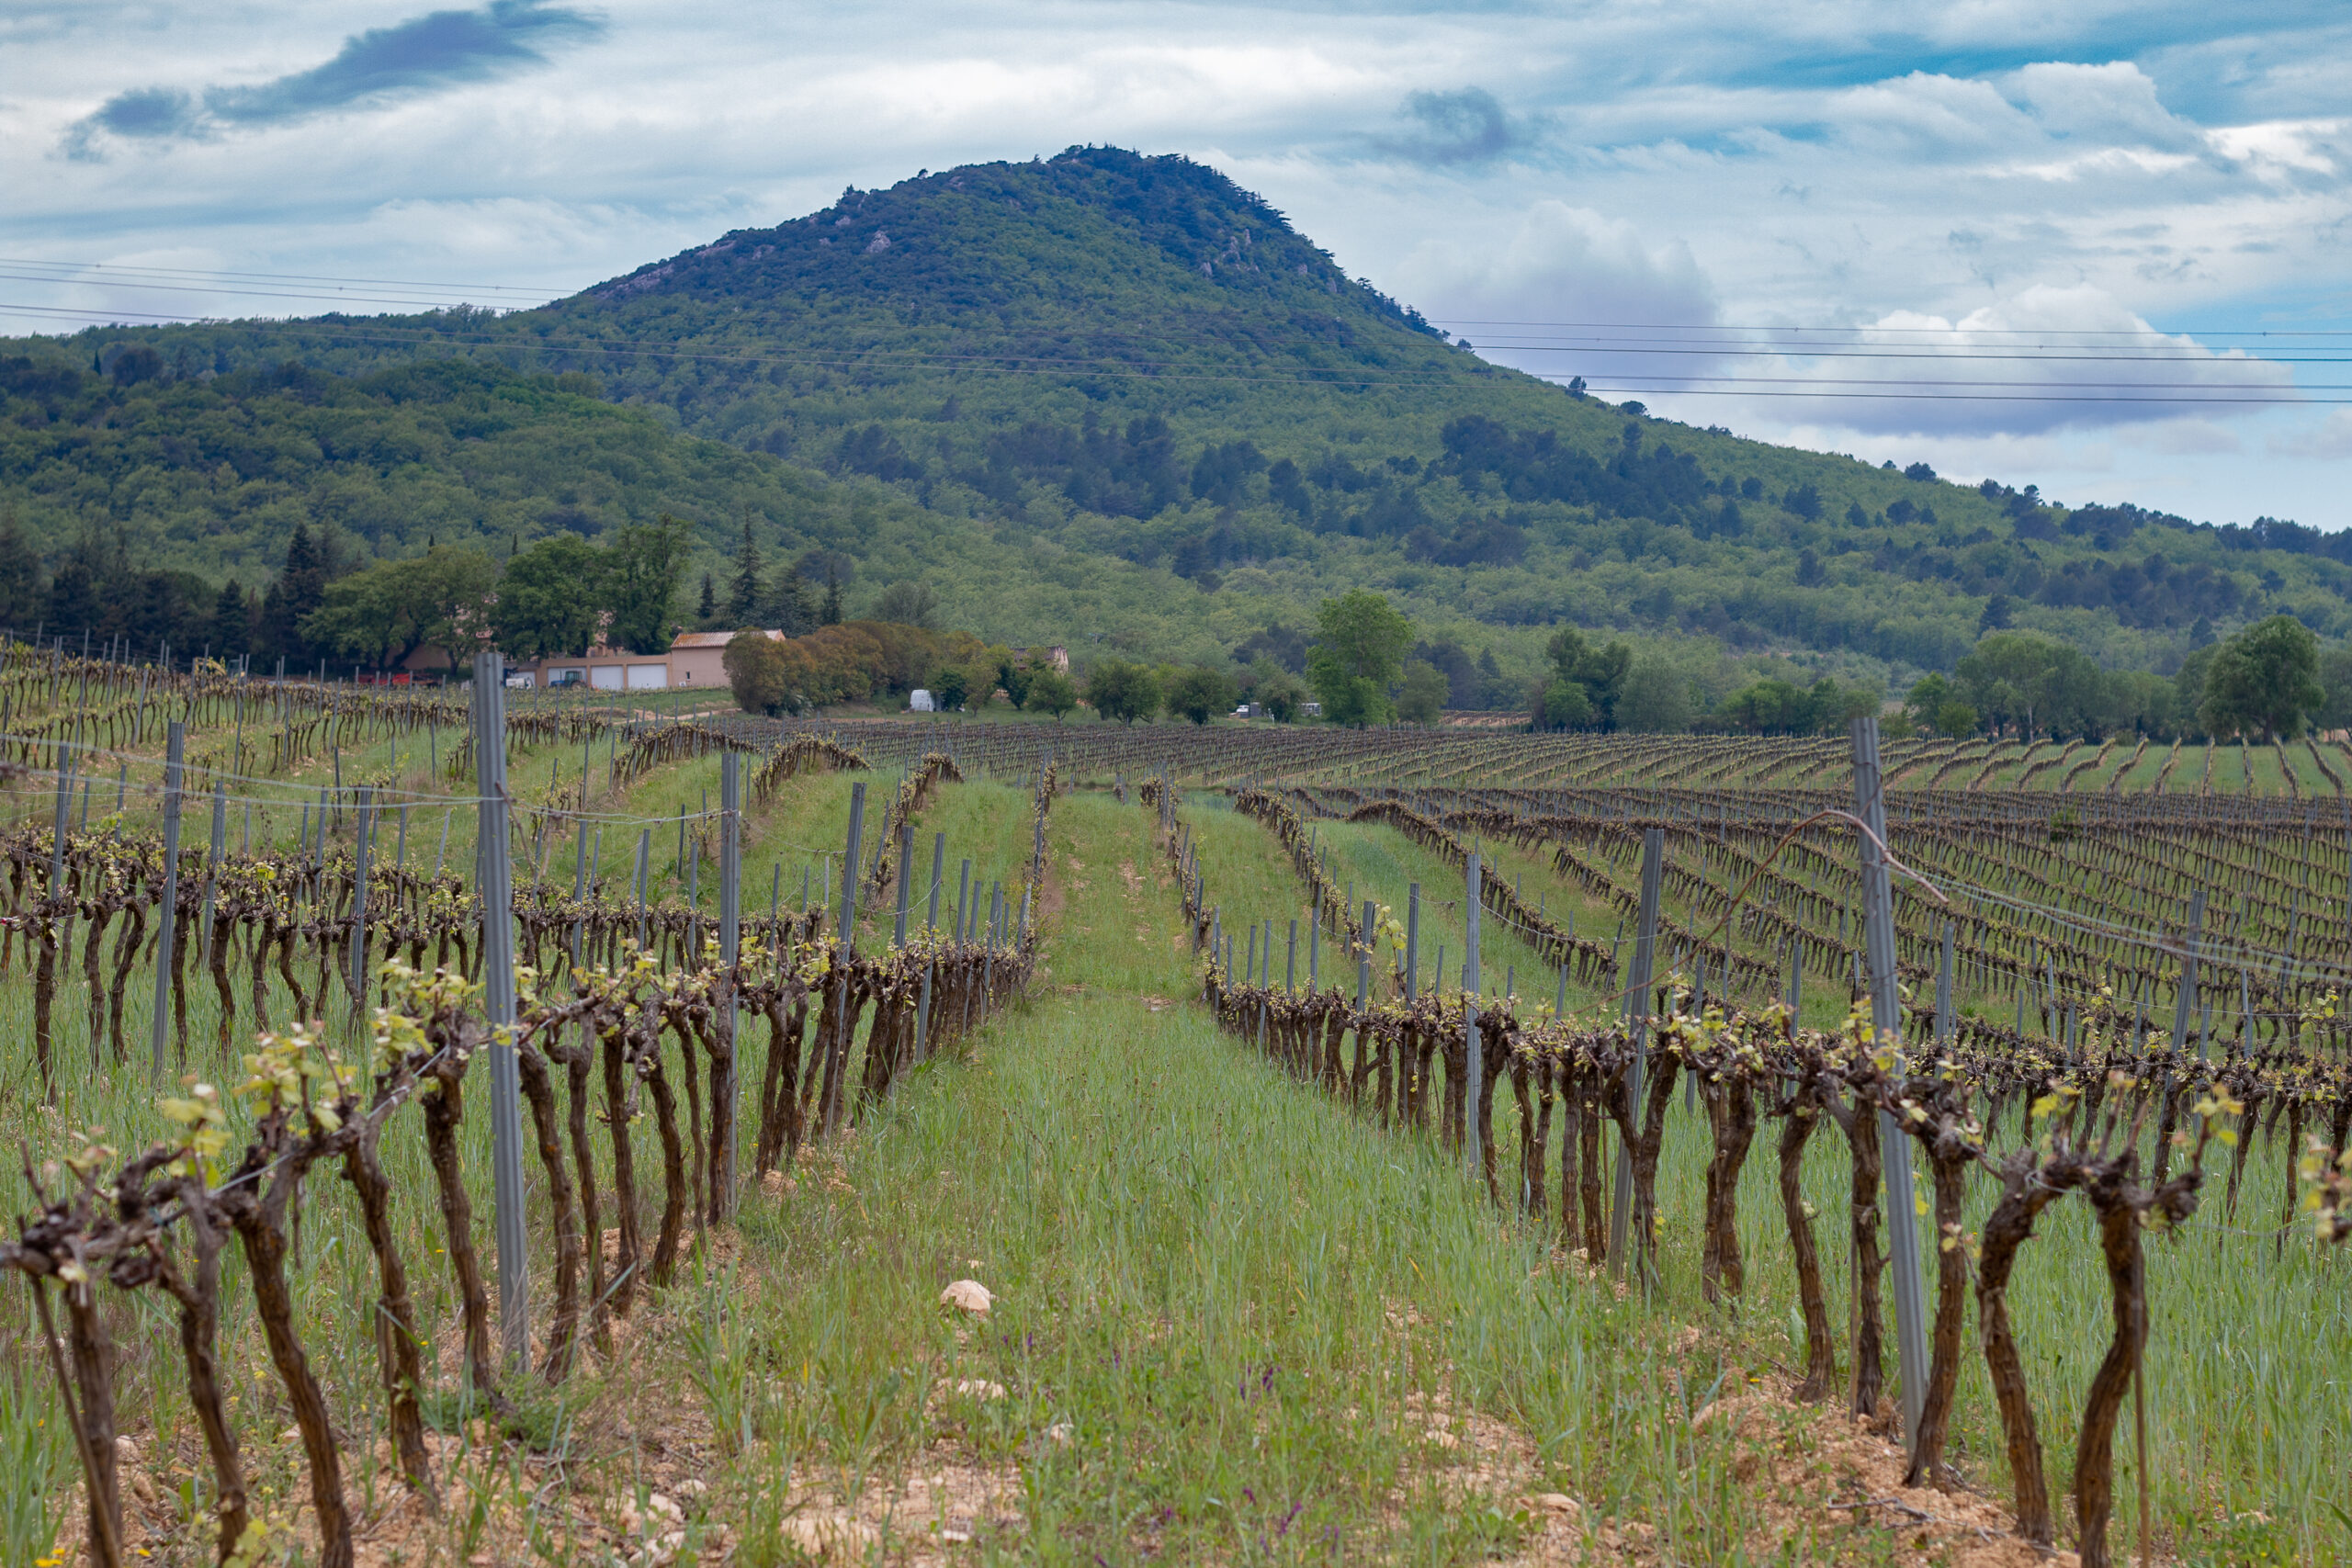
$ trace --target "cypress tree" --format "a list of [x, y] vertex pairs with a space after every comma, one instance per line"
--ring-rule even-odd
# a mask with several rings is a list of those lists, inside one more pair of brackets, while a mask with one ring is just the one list
[[760, 607], [762, 562], [747, 510], [742, 518], [741, 541], [734, 573], [730, 584], [728, 605], [729, 618], [738, 628], [752, 626]]

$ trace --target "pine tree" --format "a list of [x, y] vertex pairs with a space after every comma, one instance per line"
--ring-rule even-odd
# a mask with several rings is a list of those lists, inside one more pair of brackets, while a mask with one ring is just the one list
[[74, 637], [97, 629], [102, 609], [96, 579], [83, 552], [78, 549], [61, 563], [51, 582], [43, 617], [51, 633]]
[[214, 657], [226, 663], [250, 651], [250, 611], [244, 592], [236, 579], [232, 578], [222, 585], [213, 604], [209, 630], [209, 640]]
[[46, 604], [41, 590], [40, 560], [24, 537], [13, 504], [0, 512], [0, 624], [28, 628], [40, 620]]
[[753, 537], [747, 509], [742, 517], [741, 535], [734, 576], [731, 581], [729, 598], [729, 620], [739, 628], [752, 626], [760, 607], [762, 558]]
[[298, 522], [289, 540], [284, 568], [265, 593], [261, 629], [262, 653], [286, 660], [290, 669], [300, 670], [312, 662], [312, 650], [301, 628], [302, 621], [322, 605], [328, 572], [325, 556], [305, 523]]
[[708, 627], [716, 619], [715, 585], [713, 574], [707, 570], [702, 576], [698, 604], [697, 617], [702, 626]]
[[837, 570], [829, 566], [827, 575], [827, 586], [819, 617], [820, 624], [826, 626], [840, 625], [843, 617], [843, 599], [842, 587]]
[[797, 563], [789, 563], [764, 594], [760, 608], [760, 618], [764, 625], [793, 637], [806, 634], [813, 626], [815, 610], [806, 580]]

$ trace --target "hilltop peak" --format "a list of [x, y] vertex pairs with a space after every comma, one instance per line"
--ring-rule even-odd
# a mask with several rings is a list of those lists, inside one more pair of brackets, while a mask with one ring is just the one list
[[925, 316], [940, 309], [1001, 312], [1025, 292], [1069, 310], [1091, 281], [1096, 299], [1110, 302], [1102, 286], [1120, 276], [1176, 298], [1189, 310], [1254, 306], [1372, 314], [1419, 333], [1432, 332], [1417, 313], [1349, 277], [1329, 254], [1298, 233], [1281, 211], [1221, 172], [1180, 154], [1149, 155], [1117, 147], [1074, 146], [1050, 158], [977, 164], [914, 175], [881, 190], [847, 189], [829, 206], [765, 229], [742, 229], [589, 289], [571, 303], [620, 304], [650, 295], [735, 303], [839, 301], [845, 296]]

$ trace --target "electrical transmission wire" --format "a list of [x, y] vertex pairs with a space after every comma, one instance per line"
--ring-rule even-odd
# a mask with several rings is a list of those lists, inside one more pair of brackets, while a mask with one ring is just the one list
[[[2169, 335], [2144, 329], [1815, 325], [1453, 318], [1452, 325], [1519, 329], [1485, 352], [1618, 359], [1853, 359], [1934, 365], [1952, 363], [2199, 365], [2220, 369], [2352, 363], [2352, 355], [2316, 352], [2352, 333], [2334, 329], [2222, 329]], [[1175, 359], [894, 351], [811, 354], [725, 352], [625, 339], [536, 337], [518, 342], [498, 333], [435, 331], [295, 318], [269, 322], [287, 332], [329, 333], [356, 343], [536, 349], [549, 353], [763, 366], [875, 367], [1001, 376], [1036, 375], [1343, 386], [1461, 387], [1454, 372], [1253, 374], [1244, 369], [1213, 370]], [[1584, 389], [1618, 396], [1743, 398], [1767, 400], [2086, 403], [2217, 407], [2343, 404], [2352, 383], [2225, 382], [2211, 380], [2007, 380], [1919, 375], [1893, 378], [1675, 374], [1659, 369], [1646, 378], [1600, 373]], [[550, 291], [537, 286], [435, 283], [414, 280], [0, 257], [0, 281], [91, 285], [183, 293], [427, 308], [469, 304], [460, 294], [543, 298]], [[2180, 344], [2181, 335], [2278, 344], [2298, 351], [2222, 358], [2202, 344]], [[0, 315], [88, 321], [105, 312], [69, 307], [0, 303]], [[1154, 342], [1151, 333], [1108, 332], [1089, 334], [1099, 341]], [[165, 312], [121, 311], [113, 315], [160, 323], [186, 320]], [[275, 283], [331, 286], [331, 292], [254, 286]], [[2132, 348], [2116, 339], [2161, 339]], [[354, 288], [400, 290], [391, 294], [353, 293]]]
[[2168, 334], [2155, 328], [2014, 328], [1937, 326], [1749, 324], [1713, 322], [1562, 321], [1454, 318], [1442, 318], [1458, 326], [1504, 326], [1570, 331], [1733, 332], [1828, 335], [1964, 333], [1973, 336], [2033, 336], [2058, 335], [2093, 337], [2190, 336], [2199, 338], [2352, 337], [2352, 329], [2263, 329], [2180, 328]]
[[[2352, 329], [2186, 327], [2167, 332], [2154, 328], [1921, 326], [1857, 323], [1842, 324], [1621, 321], [1438, 317], [1456, 326], [1503, 327], [1583, 333], [1756, 333], [1786, 336], [1796, 340], [1857, 337], [1892, 342], [1904, 336], [1956, 338], [1990, 344], [2005, 338], [2188, 338], [2268, 342], [2285, 339], [2352, 337]], [[586, 286], [493, 284], [230, 269], [215, 269], [0, 256], [0, 276], [36, 281], [143, 287], [142, 279], [214, 280], [235, 284], [287, 282], [398, 288], [469, 303], [479, 294], [524, 295], [538, 299], [561, 299], [582, 292]], [[1612, 336], [1569, 340], [1607, 346], [1625, 341]], [[2167, 342], [2154, 346], [2180, 350], [2184, 345]], [[281, 297], [313, 298], [299, 291]]]
[[573, 290], [551, 286], [447, 282], [217, 269], [187, 268], [96, 262], [56, 261], [25, 257], [0, 257], [0, 268], [105, 273], [101, 278], [74, 277], [70, 281], [111, 282], [118, 278], [153, 276], [187, 278], [212, 278], [243, 281], [288, 281], [379, 286], [447, 292], [461, 290], [559, 296]]
[[[1306, 374], [1256, 374], [1193, 369], [1173, 360], [1083, 360], [1045, 355], [919, 354], [907, 352], [822, 354], [730, 353], [670, 347], [628, 340], [469, 337], [458, 333], [386, 330], [348, 331], [338, 321], [294, 321], [268, 323], [289, 331], [336, 334], [346, 341], [390, 346], [430, 345], [752, 366], [797, 366], [839, 369], [876, 367], [996, 376], [1078, 376], [1122, 379], [1368, 388], [1390, 387], [1465, 390], [1488, 367], [1463, 374], [1380, 375], [1334, 369]], [[2293, 387], [2223, 386], [2206, 383], [2013, 383], [2036, 390], [1979, 392], [1963, 389], [1997, 384], [1920, 378], [1883, 384], [1924, 390], [1831, 390], [1839, 381], [1787, 386], [1791, 378], [1702, 378], [1722, 385], [1612, 383], [1599, 389], [1620, 394], [1805, 400], [2123, 403], [2198, 406], [2329, 406], [2352, 402], [2352, 398], [2308, 395]], [[0, 304], [0, 313], [85, 316], [86, 312]], [[2156, 388], [2155, 396], [2098, 389], [2119, 387]], [[182, 318], [126, 311], [160, 322], [179, 322]], [[2316, 391], [2352, 391], [2352, 387], [2324, 384]]]

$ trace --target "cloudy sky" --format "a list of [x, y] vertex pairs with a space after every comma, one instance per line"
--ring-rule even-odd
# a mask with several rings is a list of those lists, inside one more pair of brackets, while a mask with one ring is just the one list
[[2317, 0], [2233, 6], [2173, 0], [1591, 0], [1545, 5], [799, 4], [513, 1], [438, 11], [409, 0], [175, 4], [167, 0], [14, 0], [0, 12], [0, 332], [55, 331], [94, 321], [539, 301], [745, 224], [771, 223], [918, 171], [1102, 141], [1204, 159], [1263, 195], [1346, 265], [1499, 359], [1747, 434], [2041, 487], [2061, 501], [2126, 500], [2222, 522], [2268, 514], [2352, 526], [2351, 10]]

